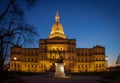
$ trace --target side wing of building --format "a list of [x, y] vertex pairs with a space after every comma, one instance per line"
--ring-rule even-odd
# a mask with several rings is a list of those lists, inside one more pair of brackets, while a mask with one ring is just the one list
[[16, 71], [31, 72], [39, 72], [40, 71], [39, 68], [39, 48], [27, 48], [17, 47], [13, 47], [11, 48], [10, 63], [10, 71]]
[[75, 68], [74, 72], [99, 72], [106, 71], [107, 62], [106, 61], [105, 48], [101, 46], [96, 46], [92, 48], [77, 48], [76, 51], [77, 56], [76, 61], [77, 65], [76, 63]]

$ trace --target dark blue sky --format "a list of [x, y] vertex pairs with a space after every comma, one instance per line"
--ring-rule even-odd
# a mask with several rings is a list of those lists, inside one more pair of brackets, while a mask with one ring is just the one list
[[47, 38], [51, 30], [51, 28], [55, 20], [54, 18], [57, 10], [58, 10], [60, 17], [60, 21], [64, 28], [64, 31], [67, 37], [70, 38], [75, 38], [77, 41], [77, 47], [80, 48], [91, 48], [96, 45], [100, 45], [105, 46], [106, 50], [106, 54], [108, 57], [108, 58], [110, 65], [116, 64], [115, 63], [117, 57], [120, 53], [120, 0], [38, 0], [38, 2], [35, 7], [30, 10], [28, 10], [26, 9], [25, 13], [27, 21], [32, 24], [36, 27], [39, 34], [39, 38]]

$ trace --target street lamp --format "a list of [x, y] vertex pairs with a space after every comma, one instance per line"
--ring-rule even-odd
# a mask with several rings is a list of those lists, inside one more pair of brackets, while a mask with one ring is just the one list
[[52, 63], [50, 63], [50, 66], [52, 66]]
[[67, 64], [63, 63], [65, 67], [65, 65]]
[[16, 57], [13, 58], [16, 62], [17, 58]]
[[52, 63], [50, 63], [49, 75], [49, 78], [51, 76], [52, 68]]
[[16, 62], [17, 58], [15, 57], [13, 57], [13, 58], [15, 62], [15, 64], [14, 67], [16, 73]]
[[106, 56], [106, 67], [108, 70], [108, 56]]
[[50, 71], [52, 71], [52, 66], [53, 66], [51, 62], [50, 64]]

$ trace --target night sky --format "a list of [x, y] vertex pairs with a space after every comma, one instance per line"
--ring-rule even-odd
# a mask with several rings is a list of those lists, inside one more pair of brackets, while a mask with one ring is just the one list
[[[51, 30], [51, 28], [53, 24], [55, 21], [55, 15], [57, 10], [58, 10], [60, 17], [60, 21], [63, 26], [65, 34], [66, 34], [67, 38], [75, 38], [77, 42], [77, 48], [91, 48], [96, 45], [101, 45], [105, 47], [106, 49], [106, 55], [108, 56], [109, 66], [114, 65], [118, 55], [120, 54], [120, 0], [38, 0], [37, 4], [31, 9], [25, 9], [25, 15], [28, 22], [32, 24], [36, 27], [39, 34], [38, 40], [38, 42], [40, 38], [47, 38]], [[38, 44], [37, 43], [35, 47], [37, 47], [40, 45]]]

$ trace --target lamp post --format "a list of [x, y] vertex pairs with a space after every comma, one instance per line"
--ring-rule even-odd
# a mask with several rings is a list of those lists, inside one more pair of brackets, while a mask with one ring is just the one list
[[106, 67], [108, 71], [108, 56], [106, 56]]
[[15, 72], [16, 74], [16, 62], [17, 58], [15, 57], [13, 57], [13, 59], [15, 62], [14, 66]]
[[50, 63], [50, 67], [49, 74], [49, 78], [51, 76], [52, 68], [52, 63]]

